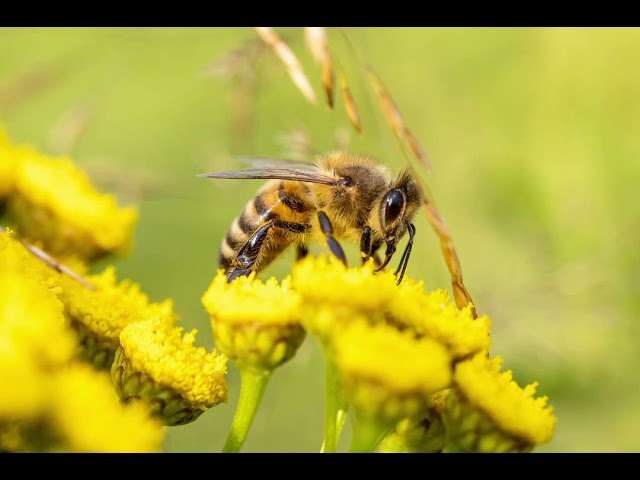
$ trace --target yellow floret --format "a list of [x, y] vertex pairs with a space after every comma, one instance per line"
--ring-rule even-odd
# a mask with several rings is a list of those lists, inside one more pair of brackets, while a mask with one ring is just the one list
[[363, 322], [357, 322], [346, 328], [335, 341], [336, 357], [343, 376], [366, 378], [382, 385], [390, 391], [402, 394], [414, 392], [427, 395], [447, 387], [451, 379], [451, 359], [445, 347], [430, 338], [416, 339], [391, 327], [384, 325], [370, 326]]
[[56, 429], [63, 434], [64, 442], [60, 448], [64, 451], [75, 452], [113, 453], [122, 452], [157, 452], [161, 450], [164, 434], [164, 430], [159, 422], [151, 418], [147, 410], [141, 404], [122, 405], [115, 394], [109, 376], [86, 365], [75, 365], [58, 373], [53, 381], [55, 388], [50, 401], [51, 414]]
[[13, 154], [13, 148], [3, 128], [0, 127], [0, 203], [3, 198], [8, 196], [13, 192], [15, 185], [15, 181], [18, 163], [17, 156]]
[[306, 333], [300, 322], [302, 314], [301, 296], [292, 290], [290, 277], [285, 278], [280, 285], [273, 276], [264, 283], [255, 277], [255, 272], [247, 277], [240, 277], [229, 283], [222, 270], [220, 270], [203, 296], [202, 301], [211, 318], [211, 323], [216, 343], [220, 349], [239, 366], [249, 366], [267, 369], [272, 369], [291, 359], [306, 337]]
[[210, 407], [221, 402], [226, 402], [228, 388], [223, 376], [227, 373], [226, 363], [227, 357], [214, 351], [209, 353], [202, 347], [194, 347], [196, 330], [182, 335], [182, 327], [176, 327], [160, 318], [154, 318], [149, 320], [130, 324], [122, 332], [120, 339], [124, 353], [131, 363], [133, 370], [143, 372], [151, 377], [155, 382], [173, 389], [194, 404]]
[[87, 177], [70, 159], [48, 157], [30, 147], [23, 146], [14, 148], [13, 155], [17, 155], [16, 189], [9, 203], [9, 212], [16, 224], [20, 233], [34, 242], [41, 242], [45, 250], [54, 255], [75, 255], [91, 260], [113, 253], [125, 251], [129, 248], [138, 215], [135, 209], [118, 207], [113, 196], [98, 192]]
[[382, 324], [371, 326], [366, 320], [355, 320], [336, 336], [333, 343], [335, 349], [336, 361], [346, 398], [361, 414], [389, 421], [398, 421], [403, 418], [413, 418], [425, 412], [428, 408], [427, 396], [446, 387], [451, 383], [451, 358], [446, 348], [434, 340], [427, 338], [415, 339], [412, 335], [398, 331], [392, 327]]
[[65, 306], [65, 312], [70, 319], [81, 323], [99, 336], [112, 342], [117, 345], [122, 329], [130, 323], [149, 319], [155, 316], [161, 316], [172, 322], [176, 320], [176, 315], [173, 310], [173, 303], [171, 299], [166, 299], [160, 303], [152, 303], [146, 294], [142, 292], [139, 284], [126, 279], [118, 282], [114, 267], [109, 266], [102, 273], [85, 277], [96, 287], [95, 291], [88, 288], [68, 277], [61, 277], [60, 281], [62, 288], [60, 297]]
[[430, 293], [424, 293], [424, 282], [417, 283], [407, 278], [397, 289], [397, 293], [392, 298], [385, 310], [389, 321], [402, 327], [411, 329], [419, 336], [424, 335], [435, 339], [447, 346], [454, 357], [458, 359], [480, 351], [488, 351], [490, 347], [490, 328], [491, 322], [487, 316], [483, 316], [476, 319], [472, 317], [470, 307], [459, 310], [451, 300], [446, 290], [441, 289]]
[[0, 234], [0, 343], [4, 345], [4, 351], [10, 357], [18, 353], [26, 356], [24, 362], [32, 362], [44, 370], [52, 369], [69, 361], [73, 356], [76, 346], [75, 340], [72, 334], [67, 328], [63, 313], [63, 306], [49, 285], [53, 283], [58, 274], [52, 275], [51, 270], [25, 251], [22, 245], [10, 238], [8, 234]]
[[322, 256], [316, 257], [309, 255], [295, 264], [292, 271], [293, 286], [302, 296], [306, 303], [327, 304], [335, 308], [352, 308], [361, 311], [376, 311], [386, 304], [396, 293], [396, 284], [397, 280], [393, 274], [387, 271], [373, 274], [374, 267], [371, 261], [361, 267], [347, 268], [338, 258]]
[[224, 273], [220, 270], [203, 296], [202, 301], [207, 311], [218, 318], [223, 318], [226, 323], [248, 323], [275, 324], [298, 323], [300, 318], [301, 298], [291, 287], [291, 279], [286, 277], [279, 286], [277, 279], [272, 277], [264, 283], [255, 277], [255, 273], [235, 279], [232, 283], [228, 283]]
[[534, 398], [537, 383], [530, 384], [523, 389], [512, 379], [512, 374], [511, 370], [500, 373], [502, 359], [498, 357], [488, 360], [484, 355], [480, 354], [471, 359], [460, 363], [455, 367], [454, 380], [460, 391], [468, 401], [494, 421], [499, 429], [536, 446], [552, 439], [557, 419], [553, 414], [553, 407], [547, 405], [548, 400], [546, 396]]

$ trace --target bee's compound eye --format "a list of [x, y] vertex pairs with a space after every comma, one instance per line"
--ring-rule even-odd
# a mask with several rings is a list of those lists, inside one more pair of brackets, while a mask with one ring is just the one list
[[337, 185], [340, 187], [349, 187], [353, 186], [353, 182], [354, 183], [351, 177], [345, 177], [338, 180]]
[[394, 224], [398, 219], [404, 210], [406, 201], [404, 195], [397, 189], [393, 189], [386, 193], [383, 199], [381, 207], [381, 219], [384, 225], [388, 226]]

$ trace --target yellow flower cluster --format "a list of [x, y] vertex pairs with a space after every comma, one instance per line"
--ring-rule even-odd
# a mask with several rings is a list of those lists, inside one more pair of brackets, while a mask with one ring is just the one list
[[376, 416], [387, 417], [397, 421], [403, 418], [411, 418], [426, 410], [425, 398], [431, 394], [448, 387], [451, 381], [451, 356], [444, 346], [429, 338], [416, 339], [407, 332], [402, 332], [385, 324], [370, 325], [360, 321], [349, 323], [335, 340], [336, 357], [338, 366], [343, 377], [343, 387], [353, 406]]
[[[293, 355], [304, 337], [290, 333], [293, 326], [303, 333], [302, 327], [319, 338], [329, 361], [326, 368], [336, 368], [340, 389], [336, 394], [344, 399], [355, 414], [353, 451], [370, 451], [378, 446], [380, 451], [526, 451], [551, 439], [556, 421], [545, 397], [534, 399], [535, 385], [521, 389], [512, 381], [510, 372], [498, 374], [500, 359], [489, 359], [491, 321], [486, 315], [474, 320], [471, 305], [459, 310], [444, 289], [426, 294], [423, 283], [407, 278], [398, 286], [394, 275], [388, 272], [374, 273], [371, 262], [357, 268], [349, 268], [335, 258], [308, 256], [295, 264], [291, 275], [279, 284], [273, 277], [264, 284], [252, 274], [229, 282], [220, 270], [201, 300], [211, 316], [215, 339], [220, 349], [242, 368], [250, 366], [272, 369]], [[339, 419], [340, 404], [339, 400], [330, 413]], [[336, 432], [330, 418], [326, 432]], [[231, 436], [230, 444], [236, 449], [240, 443]]]
[[[226, 399], [227, 386], [224, 380], [226, 357], [194, 347], [195, 331], [180, 337], [171, 299], [155, 304], [142, 292], [139, 285], [129, 280], [118, 281], [113, 267], [107, 267], [101, 274], [88, 274], [91, 264], [104, 255], [126, 251], [138, 216], [134, 209], [117, 207], [113, 197], [97, 192], [86, 176], [67, 159], [46, 157], [29, 146], [12, 146], [4, 133], [0, 131], [0, 202], [7, 203], [7, 219], [15, 225], [16, 232], [0, 228], [0, 385], [0, 450], [18, 451], [133, 452], [160, 451], [164, 434], [163, 425], [177, 425], [192, 421], [208, 408]], [[81, 360], [87, 360], [100, 370], [111, 369], [112, 377], [91, 367]], [[141, 398], [146, 402], [128, 402], [133, 398]], [[130, 327], [121, 346], [121, 336]]]
[[229, 284], [222, 270], [218, 272], [202, 298], [203, 304], [210, 315], [215, 340], [220, 350], [240, 366], [249, 366], [272, 369], [291, 359], [307, 335], [301, 324], [301, 297], [292, 289], [290, 278], [285, 279], [280, 286], [275, 278], [271, 278], [265, 283], [256, 279], [255, 274], [245, 277], [240, 277]]
[[[454, 376], [456, 387], [454, 394], [449, 399], [449, 407], [445, 412], [445, 421], [450, 427], [456, 449], [466, 451], [472, 450], [491, 451], [530, 451], [534, 446], [551, 441], [557, 420], [553, 413], [553, 408], [547, 405], [547, 396], [534, 398], [538, 383], [530, 384], [523, 389], [514, 381], [510, 370], [500, 373], [502, 358], [498, 357], [489, 360], [485, 355], [478, 355], [456, 365]], [[472, 429], [468, 428], [475, 423], [468, 420], [474, 417], [476, 424]], [[484, 435], [478, 436], [477, 431], [483, 431]]]
[[124, 252], [130, 247], [133, 230], [139, 217], [135, 209], [118, 207], [113, 196], [97, 192], [84, 172], [78, 169], [70, 159], [49, 157], [28, 146], [13, 146], [4, 133], [0, 132], [0, 198], [7, 197], [9, 215], [21, 237], [32, 242], [37, 241], [50, 254], [62, 257], [71, 256], [92, 261], [110, 254]]
[[[68, 327], [63, 314], [63, 304], [56, 295], [61, 290], [56, 285], [58, 275], [31, 255], [7, 233], [0, 234], [0, 385], [0, 449], [12, 451], [61, 451], [84, 452], [159, 451], [164, 434], [158, 424], [145, 412], [120, 405], [107, 377], [78, 363], [74, 358], [76, 347], [74, 335]], [[130, 429], [126, 436], [121, 433]]]
[[10, 196], [13, 191], [15, 184], [15, 173], [16, 175], [15, 161], [14, 157], [10, 154], [11, 149], [11, 145], [7, 136], [3, 128], [0, 126], [0, 203], [5, 199]]
[[[144, 388], [152, 383], [159, 390], [176, 392], [180, 396], [173, 401], [181, 406], [172, 405], [172, 415], [181, 414], [169, 424], [186, 423], [186, 418], [191, 422], [204, 411], [222, 402], [226, 402], [228, 389], [225, 380], [227, 357], [214, 351], [209, 353], [203, 348], [194, 346], [196, 330], [182, 335], [182, 328], [174, 326], [163, 317], [155, 317], [149, 320], [133, 323], [124, 328], [120, 337], [121, 344], [118, 361], [114, 362], [111, 373], [119, 395], [126, 400], [131, 397], [140, 397], [143, 390], [139, 388], [144, 382], [139, 381], [139, 375], [133, 383], [128, 380], [132, 372], [142, 373], [150, 379]], [[164, 398], [165, 403], [169, 403], [166, 394]], [[150, 396], [152, 400], [160, 396]], [[164, 418], [168, 416], [163, 412]]]
[[97, 290], [90, 290], [75, 280], [65, 276], [61, 277], [60, 282], [62, 289], [60, 297], [65, 307], [65, 314], [79, 338], [81, 356], [94, 364], [97, 368], [110, 369], [120, 341], [120, 335], [124, 327], [132, 323], [149, 319], [155, 316], [160, 316], [172, 323], [177, 319], [171, 299], [167, 299], [160, 303], [150, 302], [148, 296], [142, 292], [139, 285], [129, 280], [117, 281], [114, 267], [108, 267], [100, 274], [92, 275], [85, 277]]

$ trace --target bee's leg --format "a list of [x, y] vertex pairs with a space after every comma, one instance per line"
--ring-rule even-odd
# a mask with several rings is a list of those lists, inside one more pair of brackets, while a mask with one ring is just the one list
[[233, 262], [233, 269], [228, 277], [228, 283], [240, 276], [248, 276], [253, 269], [252, 268], [257, 259], [264, 241], [270, 228], [274, 225], [271, 221], [267, 223], [254, 232], [247, 242], [240, 249]]
[[371, 256], [372, 254], [371, 229], [371, 226], [365, 226], [362, 231], [360, 242], [360, 253], [363, 265]]
[[407, 229], [409, 234], [409, 240], [401, 258], [399, 265], [397, 269], [394, 274], [397, 277], [399, 272], [400, 274], [397, 281], [398, 286], [401, 282], [406, 270], [414, 239], [415, 231], [415, 227], [413, 224], [409, 224]]
[[297, 253], [296, 260], [300, 260], [305, 257], [308, 253], [307, 245], [303, 244], [298, 244], [297, 247]]
[[325, 236], [329, 247], [332, 253], [347, 266], [346, 256], [340, 244], [333, 235], [333, 228], [329, 219], [325, 212], [322, 211], [318, 211], [318, 216], [321, 229]]

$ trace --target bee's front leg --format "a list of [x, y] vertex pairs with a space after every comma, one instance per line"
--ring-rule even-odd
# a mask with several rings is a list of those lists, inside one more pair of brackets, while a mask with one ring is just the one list
[[329, 247], [332, 253], [347, 266], [347, 261], [346, 256], [340, 244], [333, 235], [333, 228], [331, 223], [326, 213], [322, 211], [318, 211], [318, 216], [321, 229], [326, 238]]
[[371, 229], [371, 226], [365, 226], [362, 231], [360, 241], [360, 253], [363, 265], [371, 256], [372, 254]]
[[371, 239], [371, 226], [365, 226], [362, 231], [360, 242], [360, 253], [362, 260], [362, 265], [372, 257], [376, 268], [381, 265], [381, 261], [379, 255], [378, 249], [380, 248], [382, 242], [383, 241], [379, 240], [374, 243]]
[[228, 283], [241, 276], [248, 276], [253, 270], [252, 268], [258, 257], [263, 243], [269, 230], [274, 224], [270, 221], [265, 224], [255, 231], [246, 243], [242, 247], [234, 259], [233, 264], [234, 268], [228, 276]]

